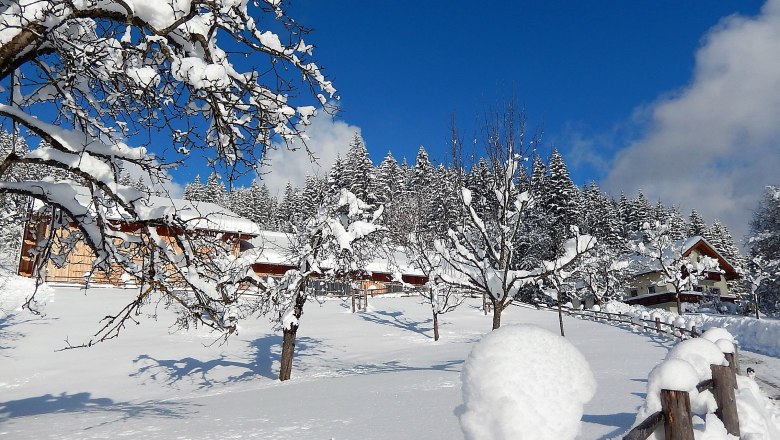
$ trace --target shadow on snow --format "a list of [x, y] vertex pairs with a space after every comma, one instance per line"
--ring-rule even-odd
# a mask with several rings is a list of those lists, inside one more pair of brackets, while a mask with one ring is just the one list
[[[222, 355], [218, 358], [202, 360], [191, 357], [187, 357], [179, 359], [158, 359], [148, 355], [140, 355], [133, 362], [139, 365], [138, 371], [130, 375], [134, 377], [144, 377], [156, 381], [164, 382], [170, 385], [185, 380], [195, 384], [200, 388], [208, 388], [213, 386], [250, 380], [259, 377], [274, 379], [278, 378], [279, 363], [282, 338], [278, 335], [268, 335], [250, 342], [250, 352], [244, 357], [249, 361], [243, 361], [240, 354], [230, 356]], [[295, 360], [318, 353], [314, 348], [323, 343], [320, 340], [308, 337], [298, 337], [296, 341]]]
[[364, 320], [374, 323], [386, 325], [417, 333], [431, 339], [434, 337], [427, 332], [434, 330], [432, 326], [423, 325], [432, 323], [432, 318], [421, 322], [413, 321], [405, 318], [402, 312], [398, 311], [394, 312], [378, 310], [368, 312], [364, 312], [359, 315]]
[[0, 402], [0, 420], [7, 420], [12, 418], [43, 415], [48, 414], [67, 413], [104, 412], [120, 414], [120, 420], [144, 416], [151, 416], [171, 418], [180, 418], [187, 414], [185, 405], [178, 403], [155, 401], [150, 401], [138, 403], [116, 402], [108, 398], [93, 398], [90, 393], [85, 392], [70, 394], [64, 392], [58, 395], [49, 394], [4, 402]]

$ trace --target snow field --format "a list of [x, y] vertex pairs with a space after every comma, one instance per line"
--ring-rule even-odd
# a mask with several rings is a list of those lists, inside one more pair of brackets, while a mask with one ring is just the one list
[[[241, 321], [238, 334], [224, 344], [214, 343], [215, 335], [204, 329], [173, 333], [168, 329], [174, 318], [159, 303], [146, 306], [143, 313], [159, 315], [157, 322], [140, 315], [138, 326], [130, 326], [119, 339], [87, 349], [55, 351], [64, 347], [66, 338], [75, 345], [97, 331], [99, 318], [118, 310], [133, 292], [114, 289], [91, 289], [86, 295], [80, 289], [59, 287], [40, 293], [45, 316], [39, 319], [17, 309], [29, 287], [24, 280], [15, 280], [13, 289], [0, 288], [0, 436], [4, 439], [98, 439], [131, 436], [152, 439], [222, 439], [245, 438], [272, 439], [463, 439], [457, 413], [462, 403], [461, 369], [472, 347], [490, 330], [490, 318], [478, 311], [479, 299], [463, 304], [454, 312], [441, 316], [441, 341], [433, 342], [430, 308], [417, 298], [371, 298], [368, 312], [351, 314], [348, 303], [337, 300], [307, 304], [302, 317], [291, 381], [277, 382], [281, 338], [265, 318]], [[636, 419], [637, 408], [644, 402], [648, 373], [664, 358], [671, 343], [667, 341], [584, 320], [565, 318], [567, 339], [584, 355], [595, 377], [598, 391], [584, 407], [578, 439], [616, 438], [625, 432]], [[556, 314], [512, 307], [504, 312], [503, 324], [532, 324], [558, 333]], [[763, 358], [763, 370], [773, 369], [772, 358]], [[541, 363], [528, 374], [535, 372], [544, 374]]]

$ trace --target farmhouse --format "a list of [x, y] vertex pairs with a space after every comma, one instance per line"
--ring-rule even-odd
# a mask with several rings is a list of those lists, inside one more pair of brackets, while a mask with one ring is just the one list
[[[19, 256], [18, 275], [30, 277], [40, 275], [45, 282], [85, 284], [111, 284], [116, 285], [135, 284], [135, 280], [128, 279], [119, 266], [113, 266], [106, 272], [94, 270], [95, 254], [83, 240], [76, 241], [64, 260], [50, 258], [45, 266], [40, 269], [41, 273], [36, 273], [38, 255], [37, 242], [47, 235], [50, 224], [51, 214], [41, 206], [34, 206], [25, 227], [22, 248]], [[215, 204], [163, 197], [151, 196], [144, 202], [151, 218], [162, 218], [176, 214], [184, 226], [182, 230], [174, 230], [166, 226], [161, 220], [155, 231], [162, 239], [185, 233], [204, 236], [218, 237], [223, 241], [231, 244], [231, 251], [238, 255], [242, 242], [260, 234], [260, 228], [253, 222]], [[139, 227], [125, 221], [121, 212], [115, 209], [109, 209], [106, 213], [112, 229], [133, 235]], [[62, 231], [64, 241], [76, 231], [75, 225], [69, 225]], [[76, 199], [89, 197], [87, 191], [76, 191]], [[90, 206], [88, 202], [80, 200], [84, 206]]]
[[[398, 250], [389, 258], [375, 257], [366, 265], [365, 272], [354, 276], [356, 289], [367, 292], [373, 296], [378, 294], [404, 292], [410, 286], [420, 286], [427, 283], [427, 279], [422, 272], [411, 265], [403, 252]], [[251, 239], [250, 243], [253, 248], [257, 249], [257, 258], [252, 268], [258, 275], [277, 277], [283, 275], [286, 271], [296, 268], [294, 260], [295, 243], [291, 234], [273, 231], [261, 231], [258, 235]], [[349, 294], [350, 285], [344, 282], [317, 280], [315, 276], [311, 284], [318, 294], [329, 294], [337, 296]]]
[[[148, 202], [149, 210], [156, 213], [154, 219], [175, 213], [186, 225], [186, 230], [173, 230], [160, 223], [155, 232], [163, 238], [185, 233], [204, 236], [217, 237], [230, 245], [231, 251], [236, 255], [249, 249], [255, 249], [255, 261], [251, 268], [260, 276], [278, 277], [294, 267], [295, 245], [292, 234], [261, 230], [255, 223], [216, 204], [179, 199], [151, 196]], [[419, 286], [427, 283], [427, 278], [408, 263], [403, 252], [394, 252], [392, 266], [389, 258], [376, 258], [369, 262], [364, 272], [355, 275], [356, 284], [351, 285], [345, 282], [330, 282], [314, 279], [311, 284], [318, 293], [337, 295], [349, 295], [351, 287], [373, 294], [407, 291], [410, 286]], [[108, 272], [94, 270], [95, 255], [86, 243], [79, 240], [64, 261], [50, 259], [40, 273], [45, 282], [81, 284], [110, 284], [120, 286], [134, 286], [138, 280], [129, 279], [118, 266], [110, 268]], [[51, 216], [37, 213], [46, 211], [35, 208], [25, 228], [23, 243], [19, 258], [18, 275], [33, 277], [39, 275], [36, 271], [38, 254], [36, 249], [38, 241], [47, 234]], [[108, 212], [112, 228], [124, 232], [132, 233], [138, 228], [124, 221], [120, 212]], [[72, 225], [63, 232], [66, 236], [76, 230]]]
[[[734, 302], [736, 298], [729, 291], [727, 281], [738, 279], [739, 275], [732, 264], [701, 236], [695, 236], [679, 241], [676, 245], [683, 257], [694, 263], [706, 256], [717, 260], [720, 271], [708, 271], [703, 279], [692, 290], [681, 292], [680, 297], [682, 303], [699, 303], [706, 298], [716, 298], [724, 302]], [[673, 286], [664, 282], [664, 278], [658, 263], [635, 255], [628, 256], [635, 268], [624, 299], [626, 303], [676, 311], [676, 300]]]

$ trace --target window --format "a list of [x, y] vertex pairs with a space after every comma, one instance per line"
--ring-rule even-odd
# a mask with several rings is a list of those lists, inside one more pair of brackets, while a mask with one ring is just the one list
[[648, 292], [649, 294], [653, 294], [656, 293], [656, 286], [652, 285], [648, 287]]
[[631, 289], [630, 292], [630, 296], [633, 297], [634, 297], [638, 296], [638, 290], [636, 289]]
[[694, 291], [699, 292], [703, 292], [703, 287], [701, 286], [694, 286], [693, 289]]
[[713, 295], [718, 295], [718, 297], [721, 293], [721, 289], [716, 287], [712, 287], [710, 290]]

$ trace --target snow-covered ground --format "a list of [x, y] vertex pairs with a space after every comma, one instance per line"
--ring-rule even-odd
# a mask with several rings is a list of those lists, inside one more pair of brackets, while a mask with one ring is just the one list
[[[441, 341], [433, 342], [429, 309], [414, 298], [371, 299], [368, 312], [351, 314], [349, 304], [338, 300], [307, 304], [301, 323], [292, 380], [282, 383], [276, 380], [281, 339], [264, 318], [242, 322], [239, 333], [224, 344], [214, 343], [215, 335], [200, 329], [182, 333], [168, 332], [173, 319], [162, 307], [147, 306], [146, 313], [159, 315], [157, 322], [140, 316], [140, 325], [130, 327], [116, 340], [87, 349], [56, 351], [70, 344], [82, 342], [98, 328], [98, 320], [108, 312], [118, 310], [132, 292], [115, 289], [92, 289], [87, 294], [76, 288], [55, 288], [41, 293], [46, 317], [35, 317], [16, 309], [26, 286], [17, 282], [0, 290], [0, 439], [92, 439], [125, 437], [171, 439], [447, 439], [463, 438], [457, 416], [462, 404], [460, 370], [472, 347], [490, 328], [490, 318], [482, 315], [475, 300], [442, 317]], [[565, 318], [567, 339], [585, 355], [597, 382], [596, 394], [584, 408], [581, 439], [613, 438], [623, 433], [635, 420], [637, 410], [644, 400], [648, 374], [665, 356], [672, 342], [581, 319]], [[558, 332], [556, 314], [514, 306], [506, 311], [502, 324], [529, 323]], [[763, 371], [780, 371], [778, 358], [756, 357]]]

